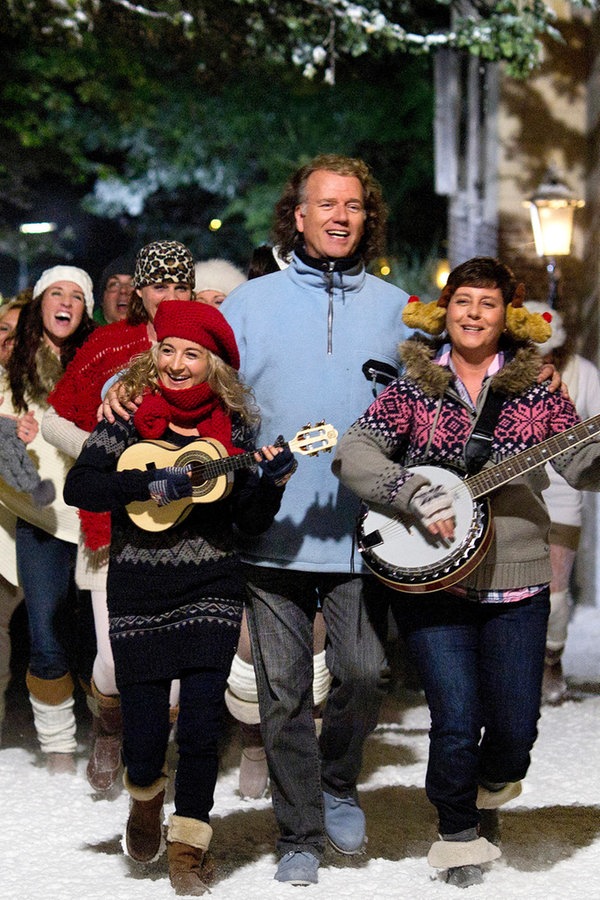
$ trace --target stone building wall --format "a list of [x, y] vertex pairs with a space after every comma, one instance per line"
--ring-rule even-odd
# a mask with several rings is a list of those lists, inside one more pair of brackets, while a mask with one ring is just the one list
[[[576, 211], [571, 255], [558, 259], [559, 292], [556, 304], [576, 338], [577, 351], [599, 365], [600, 358], [600, 18], [563, 0], [553, 2], [565, 43], [545, 40], [542, 66], [528, 79], [518, 81], [507, 77], [501, 67], [449, 52], [440, 54], [436, 67], [436, 181], [438, 193], [448, 196], [448, 256], [452, 266], [473, 255], [497, 255], [508, 263], [526, 284], [530, 299], [547, 299], [549, 290], [547, 261], [536, 257], [529, 212], [522, 203], [542, 184], [547, 171], [551, 166], [576, 196], [586, 200], [586, 207]], [[574, 588], [580, 602], [600, 604], [600, 504], [592, 494], [586, 496], [583, 532]]]
[[[523, 82], [502, 78], [498, 114], [498, 200], [499, 254], [525, 282], [531, 299], [547, 299], [549, 284], [546, 261], [536, 257], [529, 212], [521, 203], [542, 183], [549, 167], [553, 167], [575, 196], [586, 200], [586, 207], [575, 212], [572, 250], [568, 257], [558, 259], [559, 293], [556, 304], [575, 337], [577, 351], [598, 365], [600, 338], [598, 308], [600, 269], [598, 261], [598, 230], [600, 187], [600, 63], [598, 57], [598, 20], [564, 2], [555, 5], [565, 43], [545, 41], [543, 62], [536, 75]], [[593, 604], [600, 602], [600, 506], [595, 495], [589, 493], [585, 498], [584, 520], [573, 588], [579, 602]]]

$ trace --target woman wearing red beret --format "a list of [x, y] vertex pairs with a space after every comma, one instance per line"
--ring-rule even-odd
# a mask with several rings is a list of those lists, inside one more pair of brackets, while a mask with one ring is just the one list
[[162, 811], [167, 776], [165, 761], [169, 732], [169, 692], [172, 679], [180, 679], [180, 705], [177, 728], [179, 759], [175, 784], [175, 811], [169, 818], [167, 841], [170, 879], [176, 893], [197, 896], [205, 892], [211, 866], [206, 853], [212, 833], [209, 821], [217, 775], [225, 685], [238, 640], [244, 597], [244, 581], [234, 543], [234, 526], [252, 534], [267, 530], [279, 508], [284, 486], [296, 466], [291, 451], [270, 446], [248, 456], [249, 463], [236, 469], [231, 491], [213, 502], [198, 502], [172, 527], [157, 532], [137, 526], [125, 507], [135, 501], [154, 502], [159, 508], [192, 496], [191, 466], [125, 469], [116, 465], [123, 452], [142, 439], [160, 439], [179, 449], [200, 438], [216, 438], [230, 457], [250, 451], [256, 416], [250, 392], [238, 378], [239, 355], [233, 332], [218, 309], [204, 304], [170, 301], [159, 305], [154, 318], [158, 345], [135, 359], [122, 382], [134, 394], [143, 393], [143, 401], [133, 417], [98, 424], [69, 474], [64, 494], [68, 503], [90, 511], [111, 510], [112, 534], [107, 588], [111, 643], [123, 716], [124, 783], [132, 799], [124, 843], [131, 858], [147, 864], [161, 853]]

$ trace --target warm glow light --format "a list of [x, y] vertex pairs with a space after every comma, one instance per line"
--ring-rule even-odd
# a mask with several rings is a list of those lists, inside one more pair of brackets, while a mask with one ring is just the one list
[[24, 234], [40, 234], [52, 232], [56, 230], [56, 223], [48, 222], [35, 222], [31, 223], [24, 223], [19, 226], [19, 231]]
[[438, 289], [442, 290], [446, 285], [450, 271], [449, 261], [446, 259], [441, 259], [437, 264], [435, 272], [435, 283]]
[[380, 273], [382, 276], [386, 276], [390, 275], [391, 271], [391, 267], [387, 264], [383, 264], [380, 269]]
[[210, 221], [209, 225], [209, 229], [212, 231], [218, 231], [222, 226], [222, 222], [219, 218], [214, 218]]
[[530, 212], [537, 256], [550, 256], [569, 255], [571, 246], [573, 229], [573, 218], [575, 206], [571, 205], [554, 203], [543, 206], [539, 204], [531, 203]]
[[532, 197], [523, 203], [529, 208], [537, 256], [551, 257], [569, 255], [571, 248], [573, 229], [573, 220], [575, 209], [583, 207], [585, 202], [571, 196], [568, 187], [559, 181], [555, 173], [551, 171], [546, 175], [545, 180]]

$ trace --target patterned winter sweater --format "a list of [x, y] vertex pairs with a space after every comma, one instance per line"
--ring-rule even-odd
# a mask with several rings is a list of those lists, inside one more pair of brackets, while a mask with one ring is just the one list
[[[276, 487], [253, 470], [237, 471], [233, 491], [225, 498], [214, 503], [194, 504], [191, 513], [179, 524], [165, 531], [151, 532], [138, 528], [129, 517], [124, 507], [134, 500], [149, 500], [148, 485], [153, 477], [152, 471], [135, 470], [116, 472], [116, 463], [122, 452], [140, 439], [132, 424], [119, 419], [112, 425], [105, 421], [97, 426], [69, 474], [65, 488], [65, 501], [81, 508], [96, 511], [111, 510], [113, 523], [107, 588], [111, 644], [115, 661], [117, 685], [163, 677], [176, 678], [185, 667], [210, 666], [229, 668], [237, 643], [244, 598], [244, 584], [234, 543], [234, 527], [255, 535], [269, 527], [279, 507], [283, 489]], [[193, 440], [168, 431], [164, 439], [180, 447]], [[233, 439], [238, 446], [245, 445], [238, 432]]]
[[[333, 468], [339, 479], [365, 500], [407, 513], [412, 495], [427, 479], [410, 471], [410, 466], [424, 464], [465, 470], [464, 448], [477, 416], [456, 390], [451, 370], [434, 362], [435, 347], [424, 341], [412, 339], [400, 347], [406, 375], [389, 386], [344, 435], [338, 446]], [[551, 575], [547, 541], [549, 518], [540, 493], [549, 483], [542, 467], [495, 490], [490, 498], [495, 534], [489, 551], [477, 569], [465, 579], [464, 586], [480, 591], [503, 590], [548, 583]], [[476, 404], [479, 411], [491, 386], [504, 397], [492, 442], [490, 464], [530, 448], [580, 421], [572, 401], [536, 382], [542, 361], [535, 350], [522, 346], [495, 375], [486, 381]], [[573, 487], [600, 490], [600, 442], [591, 441], [556, 458], [552, 464]]]

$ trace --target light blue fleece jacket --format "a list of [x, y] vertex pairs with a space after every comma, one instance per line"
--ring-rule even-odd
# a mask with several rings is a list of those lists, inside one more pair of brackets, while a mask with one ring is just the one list
[[[348, 271], [331, 275], [313, 268], [294, 254], [291, 265], [285, 270], [252, 280], [235, 289], [220, 307], [236, 334], [240, 352], [242, 379], [253, 388], [262, 418], [259, 445], [273, 442], [280, 433], [289, 441], [304, 425], [322, 420], [333, 425], [341, 435], [375, 398], [376, 386], [362, 369], [372, 361], [397, 369], [397, 345], [408, 336], [400, 316], [408, 295], [400, 289], [366, 273], [362, 264]], [[358, 501], [331, 473], [331, 453], [322, 453], [317, 457], [297, 456], [299, 467], [286, 487], [281, 508], [272, 527], [258, 538], [241, 540], [244, 559], [253, 564], [314, 572], [350, 572]], [[357, 554], [356, 571], [363, 571]]]

